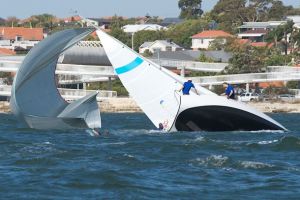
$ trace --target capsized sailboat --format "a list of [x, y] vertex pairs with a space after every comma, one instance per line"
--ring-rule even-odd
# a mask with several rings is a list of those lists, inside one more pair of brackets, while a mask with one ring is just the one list
[[224, 98], [213, 93], [205, 88], [198, 86], [196, 88], [198, 95], [194, 92], [189, 95], [182, 95], [178, 92], [178, 88], [187, 80], [147, 59], [137, 53], [116, 39], [110, 36], [98, 28], [96, 32], [103, 46], [108, 57], [114, 68], [116, 73], [131, 96], [137, 103], [157, 128], [163, 124], [166, 131], [245, 131], [268, 130], [286, 130], [283, 126], [268, 116], [242, 103]]
[[61, 96], [57, 88], [55, 72], [57, 62], [60, 55], [66, 50], [94, 31], [96, 29], [90, 28], [84, 28], [80, 29], [71, 29], [58, 32], [48, 37], [35, 46], [26, 56], [15, 77], [12, 89], [12, 94], [10, 104], [12, 112], [22, 121], [31, 128], [40, 129], [64, 129], [85, 128], [89, 128], [93, 129], [101, 127], [101, 119], [96, 97], [98, 93], [96, 92], [88, 95], [78, 100], [71, 103], [66, 102]]

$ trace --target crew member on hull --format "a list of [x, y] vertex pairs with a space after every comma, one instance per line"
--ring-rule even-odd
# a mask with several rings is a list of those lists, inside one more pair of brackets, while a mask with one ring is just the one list
[[193, 84], [191, 79], [187, 80], [189, 81], [184, 82], [183, 86], [182, 87], [179, 91], [182, 91], [183, 95], [190, 95], [190, 91], [193, 87], [196, 93], [197, 94], [198, 94], [196, 89], [195, 88], [194, 84]]
[[225, 91], [225, 95], [227, 96], [227, 99], [231, 99], [235, 100], [235, 92], [233, 86], [225, 82], [224, 81], [223, 86], [225, 89], [226, 87]]

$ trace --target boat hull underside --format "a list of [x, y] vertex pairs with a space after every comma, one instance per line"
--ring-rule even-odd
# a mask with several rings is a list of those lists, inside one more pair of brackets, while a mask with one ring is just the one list
[[180, 113], [176, 119], [175, 126], [178, 131], [208, 131], [212, 132], [221, 131], [248, 131], [271, 130], [283, 130], [283, 128], [263, 118], [248, 112], [238, 109], [230, 107], [220, 106], [201, 106], [187, 109]]

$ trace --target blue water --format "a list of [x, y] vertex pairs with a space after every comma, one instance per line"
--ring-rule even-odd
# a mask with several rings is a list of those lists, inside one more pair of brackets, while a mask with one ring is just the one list
[[170, 134], [156, 131], [144, 114], [103, 114], [103, 126], [110, 134], [104, 134], [99, 137], [91, 137], [86, 131], [39, 131], [22, 128], [16, 119], [11, 115], [1, 114], [0, 122], [0, 199], [300, 199], [300, 114], [277, 114], [271, 116], [289, 128], [291, 132], [252, 132], [210, 133], [206, 132], [190, 133], [179, 132]]

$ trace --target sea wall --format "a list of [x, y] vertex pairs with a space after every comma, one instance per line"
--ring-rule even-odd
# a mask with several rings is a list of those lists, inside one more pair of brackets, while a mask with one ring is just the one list
[[[142, 112], [142, 110], [140, 109], [132, 98], [107, 98], [100, 101], [99, 104], [101, 112], [123, 113], [126, 112]], [[248, 105], [266, 113], [276, 113], [280, 112], [289, 113], [300, 113], [300, 102], [293, 102], [295, 103], [289, 102], [249, 102]], [[9, 103], [7, 102], [1, 102], [0, 100], [0, 112], [8, 113], [10, 110]]]

